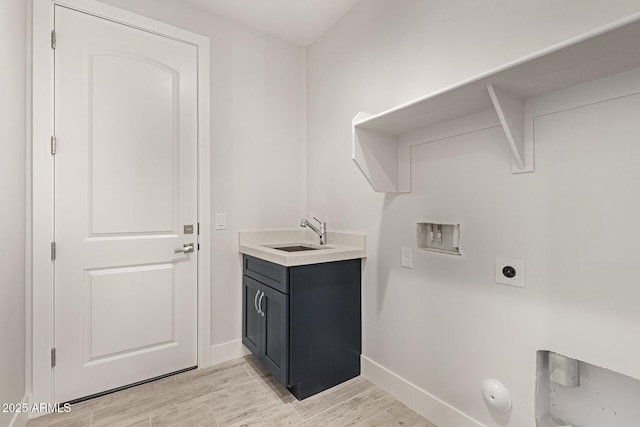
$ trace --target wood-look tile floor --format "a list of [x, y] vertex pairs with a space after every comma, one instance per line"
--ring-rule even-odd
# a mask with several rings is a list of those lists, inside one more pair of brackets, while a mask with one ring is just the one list
[[193, 370], [73, 405], [71, 412], [49, 415], [30, 421], [28, 427], [52, 426], [59, 427], [110, 426], [203, 426], [221, 427], [268, 426], [363, 426], [372, 427], [383, 426], [436, 427], [434, 425], [396, 400], [392, 396], [362, 377], [358, 377], [299, 402], [282, 386], [250, 355], [202, 370]]

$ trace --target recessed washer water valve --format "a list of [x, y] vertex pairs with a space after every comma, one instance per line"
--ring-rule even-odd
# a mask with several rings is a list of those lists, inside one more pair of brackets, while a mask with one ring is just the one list
[[416, 245], [418, 249], [423, 250], [453, 255], [461, 255], [460, 250], [460, 224], [444, 224], [428, 222], [417, 222]]

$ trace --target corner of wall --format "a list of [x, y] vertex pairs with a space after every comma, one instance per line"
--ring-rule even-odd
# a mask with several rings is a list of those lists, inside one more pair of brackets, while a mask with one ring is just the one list
[[[25, 427], [29, 420], [28, 413], [30, 412], [15, 412], [11, 420], [8, 425], [8, 427]], [[20, 403], [18, 404], [22, 407], [29, 406], [30, 398], [28, 394], [25, 395]]]
[[33, 51], [32, 47], [33, 13], [33, 0], [26, 0], [26, 71], [27, 81], [25, 91], [26, 98], [25, 109], [26, 124], [25, 159], [25, 185], [26, 189], [25, 200], [25, 313], [25, 387], [27, 395], [31, 392], [32, 376], [32, 281], [31, 273], [32, 269], [31, 251], [32, 239], [31, 226], [32, 228], [32, 205], [31, 201], [32, 195], [31, 187], [32, 183], [31, 179], [32, 169], [31, 161], [32, 141], [32, 86], [31, 77], [33, 72], [32, 61], [32, 57]]
[[243, 345], [240, 339], [231, 341], [214, 345], [211, 346], [210, 362], [209, 366], [215, 365], [250, 354], [250, 352]]
[[309, 136], [307, 124], [308, 122], [308, 86], [307, 88], [308, 80], [307, 47], [301, 49], [301, 78], [302, 110], [302, 145], [302, 156], [303, 160], [302, 165], [304, 173], [303, 192], [302, 194], [303, 198], [302, 203], [303, 215], [310, 211], [308, 194], [309, 188], [308, 149]]

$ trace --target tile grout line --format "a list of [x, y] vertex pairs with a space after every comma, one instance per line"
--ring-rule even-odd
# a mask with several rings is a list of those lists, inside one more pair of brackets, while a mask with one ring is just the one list
[[342, 404], [346, 402], [348, 402], [365, 393], [370, 390], [364, 390], [359, 393], [351, 396], [345, 401], [340, 402], [328, 407], [320, 412], [309, 418], [308, 419], [304, 417], [302, 418], [306, 421], [311, 421], [315, 418]]
[[[385, 413], [389, 408], [381, 409], [379, 408], [384, 407], [386, 406], [384, 405], [376, 407], [376, 411], [371, 413], [367, 413], [368, 416], [364, 417], [357, 421], [354, 421], [354, 427], [366, 427], [367, 425], [366, 423], [371, 419], [375, 417], [376, 415]], [[392, 395], [383, 390], [383, 392], [391, 397], [391, 399], [396, 400]]]
[[248, 377], [252, 377], [251, 373], [246, 369], [246, 366], [242, 366], [243, 370], [250, 376]]
[[287, 405], [293, 410], [296, 415], [298, 415], [298, 416], [302, 422], [306, 422], [305, 421], [304, 417], [300, 414], [292, 404], [293, 403], [288, 403]]
[[211, 411], [211, 415], [213, 418], [216, 424], [216, 427], [220, 427], [220, 425], [214, 413], [214, 411]]

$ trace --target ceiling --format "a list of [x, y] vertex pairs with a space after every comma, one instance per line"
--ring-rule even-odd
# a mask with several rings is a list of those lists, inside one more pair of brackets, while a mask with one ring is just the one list
[[307, 46], [315, 41], [361, 0], [181, 0], [188, 3], [278, 38], [300, 46]]

